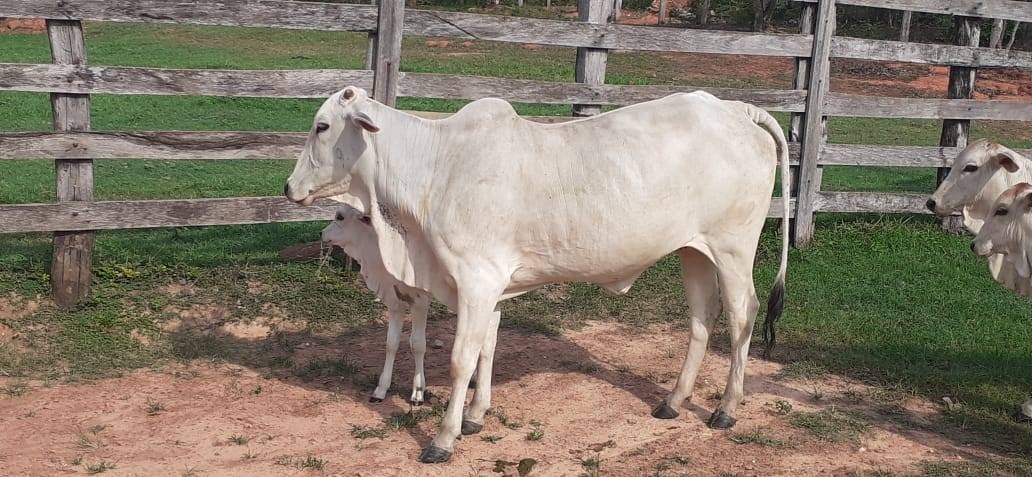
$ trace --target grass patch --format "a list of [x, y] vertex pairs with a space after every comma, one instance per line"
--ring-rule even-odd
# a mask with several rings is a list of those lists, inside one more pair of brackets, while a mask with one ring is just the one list
[[970, 477], [1025, 476], [1032, 475], [1032, 461], [1025, 459], [1011, 459], [995, 458], [956, 462], [928, 461], [922, 463], [921, 470], [922, 477]]
[[325, 460], [311, 455], [307, 455], [303, 457], [293, 456], [282, 456], [274, 460], [273, 464], [288, 467], [293, 467], [299, 470], [310, 470], [323, 471], [328, 462]]
[[494, 444], [498, 442], [503, 438], [502, 436], [492, 435], [483, 435], [485, 436], [481, 436], [481, 440], [489, 443]]
[[793, 427], [804, 430], [818, 439], [830, 442], [847, 442], [858, 444], [861, 437], [869, 431], [870, 425], [859, 416], [832, 408], [814, 412], [796, 411], [789, 415], [789, 422]]
[[247, 444], [250, 440], [250, 438], [245, 436], [239, 435], [233, 435], [227, 440], [231, 443], [237, 445], [243, 445]]
[[420, 423], [434, 419], [439, 419], [443, 414], [445, 409], [444, 405], [436, 404], [428, 408], [424, 407], [404, 412], [394, 412], [388, 417], [384, 419], [384, 423], [387, 428], [395, 431], [403, 429], [409, 429], [417, 427]]
[[146, 413], [150, 416], [154, 416], [159, 414], [165, 410], [164, 404], [158, 402], [150, 401], [146, 403], [145, 408]]
[[819, 378], [827, 374], [828, 370], [823, 366], [812, 361], [805, 360], [790, 363], [785, 365], [778, 373], [778, 377], [786, 379], [814, 379]]
[[741, 433], [735, 432], [728, 435], [729, 440], [737, 444], [752, 444], [779, 449], [783, 449], [791, 447], [789, 443], [771, 437], [765, 434], [760, 429], [755, 429], [750, 431]]
[[380, 427], [373, 427], [361, 425], [352, 425], [351, 432], [352, 436], [358, 439], [376, 438], [383, 439], [387, 437], [388, 431], [386, 428]]
[[85, 469], [86, 473], [91, 475], [103, 473], [116, 467], [115, 464], [105, 461], [100, 462], [91, 464], [85, 464]]

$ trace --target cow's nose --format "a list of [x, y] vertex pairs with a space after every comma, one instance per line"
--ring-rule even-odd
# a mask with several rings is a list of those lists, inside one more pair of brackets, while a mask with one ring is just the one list
[[929, 199], [926, 203], [926, 208], [930, 211], [935, 212], [936, 206], [937, 205], [935, 200], [933, 199]]
[[284, 185], [283, 192], [284, 196], [288, 197], [289, 199], [289, 183], [285, 183]]
[[976, 252], [976, 246], [974, 241], [973, 240], [970, 244], [970, 248], [972, 252]]

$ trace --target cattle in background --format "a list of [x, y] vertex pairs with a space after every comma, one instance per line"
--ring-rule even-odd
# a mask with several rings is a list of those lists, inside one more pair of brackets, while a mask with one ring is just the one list
[[744, 371], [758, 302], [752, 278], [758, 240], [769, 211], [777, 166], [782, 166], [783, 241], [779, 271], [769, 303], [764, 336], [773, 345], [773, 324], [782, 309], [788, 248], [789, 185], [787, 146], [780, 125], [765, 111], [744, 103], [723, 101], [704, 92], [678, 94], [567, 123], [546, 125], [521, 119], [507, 102], [497, 99], [476, 100], [449, 118], [433, 121], [406, 114], [369, 99], [363, 89], [349, 87], [331, 96], [318, 111], [303, 151], [284, 189], [288, 199], [308, 206], [318, 198], [347, 193], [371, 219], [386, 271], [410, 287], [428, 291], [459, 314], [451, 358], [451, 398], [437, 435], [419, 458], [424, 462], [447, 461], [459, 434], [479, 431], [490, 403], [490, 368], [482, 368], [470, 407], [463, 413], [466, 389], [477, 361], [491, 360], [498, 323], [497, 303], [553, 282], [588, 281], [614, 292], [625, 293], [642, 272], [669, 253], [679, 254], [690, 308], [692, 334], [686, 358], [673, 392], [652, 413], [658, 418], [674, 418], [691, 391], [721, 304], [728, 317], [732, 347], [731, 367], [722, 401], [709, 420], [711, 428], [731, 428], [734, 412], [743, 396]]
[[[971, 233], [978, 234], [997, 197], [1007, 189], [1021, 182], [1032, 182], [1032, 161], [1004, 146], [981, 139], [967, 146], [955, 159], [948, 175], [927, 202], [927, 207], [938, 216], [947, 216], [957, 212], [962, 212], [965, 226]], [[990, 271], [994, 279], [1010, 289], [1026, 294], [1032, 293], [1028, 283], [1020, 278], [1012, 266], [997, 253], [988, 257]]]
[[[1032, 183], [1020, 183], [1004, 191], [993, 204], [985, 218], [984, 224], [972, 244], [972, 251], [981, 256], [989, 256], [996, 253], [1003, 258], [1005, 263], [1015, 270], [1019, 279], [1025, 285], [1012, 288], [1024, 296], [1032, 297]], [[1018, 422], [1032, 423], [1032, 399], [1028, 399], [1013, 416]]]

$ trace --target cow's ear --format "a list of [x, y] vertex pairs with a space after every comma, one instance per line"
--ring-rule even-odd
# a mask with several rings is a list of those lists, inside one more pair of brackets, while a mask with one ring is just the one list
[[350, 121], [355, 125], [371, 133], [376, 133], [381, 129], [374, 124], [373, 120], [367, 115], [361, 112], [355, 112], [349, 114]]
[[1012, 173], [1016, 172], [1020, 169], [1020, 164], [1017, 153], [1005, 147], [994, 144], [995, 151], [992, 157], [992, 161], [1004, 168], [1007, 172]]

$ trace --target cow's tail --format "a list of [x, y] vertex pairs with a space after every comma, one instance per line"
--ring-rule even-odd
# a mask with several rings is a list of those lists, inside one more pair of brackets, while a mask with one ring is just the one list
[[767, 303], [767, 313], [763, 326], [763, 336], [766, 347], [763, 353], [763, 358], [768, 360], [776, 341], [775, 326], [783, 311], [789, 246], [791, 208], [790, 207], [790, 167], [787, 141], [781, 127], [775, 119], [763, 109], [750, 105], [746, 105], [746, 110], [750, 118], [758, 125], [769, 133], [776, 143], [778, 160], [781, 168], [781, 193], [783, 209], [782, 231], [783, 239], [779, 269], [774, 286]]

